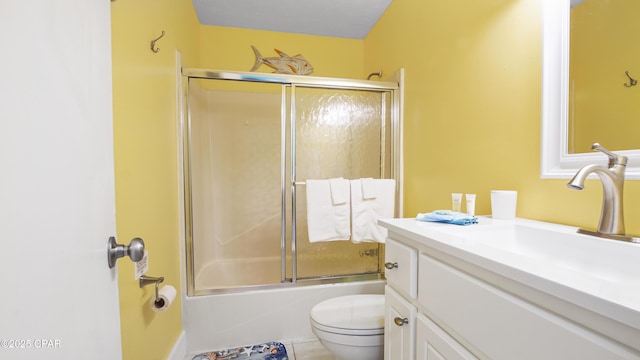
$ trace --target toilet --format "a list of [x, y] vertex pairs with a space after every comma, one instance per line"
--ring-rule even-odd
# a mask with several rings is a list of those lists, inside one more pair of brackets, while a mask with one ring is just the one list
[[319, 339], [323, 346], [339, 360], [382, 360], [384, 356], [383, 348], [384, 340], [384, 295], [372, 294], [362, 294], [337, 297], [320, 302], [311, 309], [310, 315], [312, 330]]

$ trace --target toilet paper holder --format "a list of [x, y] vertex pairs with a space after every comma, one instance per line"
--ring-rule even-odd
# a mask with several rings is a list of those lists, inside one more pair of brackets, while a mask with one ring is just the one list
[[157, 302], [156, 303], [160, 300], [159, 295], [159, 284], [163, 282], [164, 281], [164, 277], [152, 277], [144, 275], [142, 275], [139, 280], [139, 287], [141, 288], [147, 285], [154, 284], [155, 282], [155, 295], [154, 302]]

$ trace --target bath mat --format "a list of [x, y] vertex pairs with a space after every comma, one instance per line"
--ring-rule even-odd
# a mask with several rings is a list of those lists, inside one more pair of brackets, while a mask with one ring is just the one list
[[284, 344], [277, 342], [268, 342], [261, 344], [232, 348], [219, 351], [208, 352], [196, 355], [191, 360], [229, 360], [233, 359], [244, 360], [289, 360]]

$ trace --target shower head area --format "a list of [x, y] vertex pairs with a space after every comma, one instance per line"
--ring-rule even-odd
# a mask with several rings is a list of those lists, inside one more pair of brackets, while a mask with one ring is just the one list
[[182, 74], [187, 87], [183, 128], [183, 149], [187, 295], [192, 296], [281, 288], [382, 279], [384, 266], [384, 244], [379, 242], [358, 242], [347, 239], [336, 241], [310, 241], [308, 236], [306, 182], [310, 179], [394, 179], [396, 184], [394, 217], [401, 216], [400, 90], [398, 82], [358, 80], [184, 68]]

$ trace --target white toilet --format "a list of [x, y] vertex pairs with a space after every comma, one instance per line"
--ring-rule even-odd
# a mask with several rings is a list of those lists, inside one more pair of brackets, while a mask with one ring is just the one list
[[324, 347], [335, 356], [337, 360], [382, 360], [384, 356], [383, 348], [384, 340], [384, 295], [368, 295], [353, 295], [337, 297], [320, 302], [312, 308], [310, 314], [312, 330], [320, 340]]

